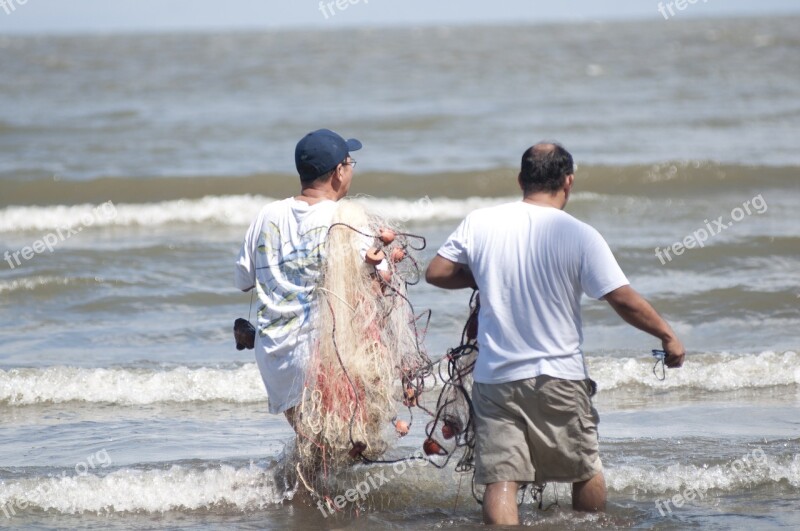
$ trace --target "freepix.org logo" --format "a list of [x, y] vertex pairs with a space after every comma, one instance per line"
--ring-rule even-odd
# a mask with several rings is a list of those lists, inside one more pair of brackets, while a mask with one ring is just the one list
[[0, 8], [8, 15], [12, 14], [17, 10], [17, 6], [21, 6], [26, 4], [29, 0], [0, 0]]
[[705, 227], [696, 229], [693, 233], [665, 248], [657, 247], [654, 250], [655, 255], [663, 265], [673, 260], [675, 256], [680, 256], [688, 249], [703, 248], [707, 240], [729, 229], [749, 216], [755, 215], [761, 215], [767, 212], [768, 206], [763, 196], [760, 194], [744, 202], [741, 207], [736, 207], [731, 210], [730, 215], [731, 221], [726, 221], [725, 216], [720, 216], [710, 221], [706, 218], [704, 221]]
[[85, 212], [81, 217], [80, 225], [61, 227], [57, 228], [55, 232], [48, 233], [28, 246], [16, 251], [5, 251], [3, 258], [12, 270], [22, 265], [24, 261], [32, 260], [36, 256], [46, 251], [53, 253], [57, 245], [78, 234], [85, 228], [93, 225], [97, 222], [104, 222], [112, 220], [117, 216], [116, 207], [110, 200], [89, 212]]
[[326, 20], [334, 16], [339, 12], [344, 11], [351, 6], [363, 2], [364, 4], [368, 4], [370, 0], [343, 0], [327, 1], [321, 0], [319, 3], [319, 9]]
[[[657, 8], [659, 13], [663, 16], [665, 20], [670, 20], [671, 18], [676, 16], [676, 10], [679, 12], [686, 10], [691, 5], [697, 4], [701, 0], [673, 0], [675, 1], [663, 2], [659, 2]], [[708, 0], [702, 0], [702, 3], [707, 3]]]
[[85, 460], [78, 462], [74, 467], [75, 475], [68, 475], [66, 470], [62, 471], [61, 475], [50, 475], [46, 481], [42, 481], [33, 489], [26, 489], [22, 497], [10, 499], [0, 506], [0, 510], [8, 520], [17, 514], [17, 510], [25, 511], [30, 506], [40, 505], [51, 497], [53, 492], [58, 492], [66, 485], [73, 483], [80, 477], [88, 476], [90, 470], [109, 467], [112, 463], [112, 459], [107, 450], [104, 448], [94, 454], [88, 455]]

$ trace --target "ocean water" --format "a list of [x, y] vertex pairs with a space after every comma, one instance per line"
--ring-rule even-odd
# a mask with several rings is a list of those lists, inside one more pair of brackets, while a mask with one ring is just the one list
[[[247, 315], [250, 300], [232, 287], [233, 263], [245, 229], [264, 203], [296, 193], [292, 154], [296, 140], [309, 130], [326, 126], [364, 141], [352, 190], [355, 199], [426, 237], [425, 263], [468, 211], [518, 199], [514, 169], [523, 150], [540, 139], [560, 140], [580, 164], [568, 212], [600, 229], [632, 282], [677, 329], [688, 349], [687, 365], [657, 380], [649, 353], [659, 342], [625, 325], [604, 302], [584, 301], [585, 347], [590, 373], [598, 383], [601, 447], [609, 490], [609, 512], [598, 516], [573, 514], [568, 485], [548, 485], [542, 511], [526, 499], [520, 512], [526, 525], [541, 528], [800, 528], [800, 212], [800, 42], [797, 17], [537, 26], [125, 36], [0, 37], [0, 253], [0, 349], [0, 527], [129, 529], [134, 528], [470, 528], [480, 524], [480, 507], [471, 496], [471, 475], [433, 467], [358, 467], [336, 479], [341, 494], [382, 472], [388, 481], [332, 517], [292, 496], [282, 455], [292, 435], [284, 418], [267, 414], [265, 395], [251, 351], [236, 352], [230, 330], [234, 318]], [[434, 360], [458, 343], [470, 293], [441, 291], [420, 283], [409, 290], [414, 307], [433, 310], [425, 348]], [[414, 431], [390, 450], [395, 457], [419, 451], [424, 436]]]

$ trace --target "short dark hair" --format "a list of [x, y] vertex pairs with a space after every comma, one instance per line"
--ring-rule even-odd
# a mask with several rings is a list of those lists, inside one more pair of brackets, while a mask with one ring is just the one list
[[350, 157], [349, 152], [343, 161], [338, 164], [331, 170], [322, 174], [315, 178], [306, 179], [300, 178], [302, 185], [309, 185], [315, 182], [324, 183], [331, 179], [337, 169], [340, 165], [345, 164]]
[[336, 168], [333, 169], [318, 176], [318, 177], [306, 179], [300, 178], [301, 184], [304, 185], [309, 185], [316, 182], [323, 183], [328, 181], [333, 175], [336, 169]]
[[574, 173], [574, 163], [571, 154], [558, 143], [539, 143], [526, 150], [522, 157], [519, 179], [525, 195], [541, 192], [554, 194], [564, 186], [567, 176]]

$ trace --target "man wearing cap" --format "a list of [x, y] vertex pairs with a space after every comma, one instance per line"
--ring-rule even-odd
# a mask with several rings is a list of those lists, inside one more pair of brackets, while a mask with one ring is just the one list
[[310, 355], [313, 339], [315, 288], [320, 277], [324, 258], [325, 241], [338, 201], [348, 194], [355, 164], [349, 153], [361, 149], [362, 143], [354, 139], [346, 140], [331, 130], [321, 129], [308, 134], [298, 142], [295, 152], [295, 164], [300, 177], [301, 190], [299, 195], [266, 205], [248, 229], [236, 265], [235, 286], [245, 292], [255, 288], [259, 303], [258, 322], [255, 345], [255, 356], [268, 396], [270, 414], [284, 413], [291, 425], [295, 427], [294, 408], [300, 403], [304, 386], [306, 363]]
[[575, 180], [572, 156], [558, 144], [542, 143], [529, 148], [523, 155], [518, 181], [524, 200], [472, 212], [442, 246], [426, 271], [427, 282], [446, 289], [478, 287], [481, 299], [478, 338], [479, 353], [474, 370], [473, 402], [476, 434], [476, 483], [487, 485], [483, 503], [484, 522], [491, 524], [518, 525], [517, 493], [520, 483], [568, 482], [573, 484], [573, 509], [584, 511], [605, 510], [606, 490], [598, 448], [597, 413], [592, 406], [593, 383], [589, 378], [581, 346], [583, 337], [579, 302], [583, 294], [606, 301], [626, 322], [662, 340], [668, 367], [681, 367], [686, 352], [677, 336], [646, 300], [632, 289], [604, 239], [595, 229], [563, 212]]

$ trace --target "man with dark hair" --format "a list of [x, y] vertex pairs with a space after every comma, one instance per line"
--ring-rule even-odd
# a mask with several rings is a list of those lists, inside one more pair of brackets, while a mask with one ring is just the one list
[[314, 339], [313, 333], [315, 288], [320, 277], [324, 258], [324, 243], [339, 200], [347, 196], [356, 162], [350, 156], [350, 152], [360, 149], [363, 145], [356, 139], [346, 140], [331, 130], [321, 129], [308, 134], [298, 142], [295, 152], [295, 164], [300, 177], [301, 190], [299, 195], [266, 205], [248, 229], [236, 264], [235, 285], [244, 292], [255, 288], [259, 304], [258, 323], [255, 345], [255, 356], [268, 396], [270, 413], [284, 413], [291, 425], [295, 426], [295, 407], [301, 402], [306, 366]]
[[604, 511], [606, 490], [597, 438], [598, 415], [591, 402], [593, 383], [589, 378], [583, 354], [580, 300], [583, 294], [606, 301], [626, 322], [662, 340], [668, 367], [681, 367], [685, 354], [683, 346], [670, 327], [644, 298], [631, 288], [606, 242], [595, 229], [563, 212], [575, 180], [571, 154], [558, 144], [540, 143], [524, 152], [518, 182], [523, 192], [523, 201], [472, 211], [440, 249], [426, 271], [427, 282], [445, 289], [479, 288], [481, 297], [478, 338], [479, 353], [474, 370], [473, 400], [476, 431], [476, 482], [487, 485], [483, 503], [484, 522], [492, 524], [518, 525], [516, 496], [520, 483], [568, 482], [573, 484], [573, 508], [582, 511]]
[[558, 144], [538, 144], [531, 147], [523, 154], [519, 178], [523, 193], [526, 196], [539, 192], [555, 193], [564, 186], [565, 179], [574, 172], [574, 163], [571, 154]]

